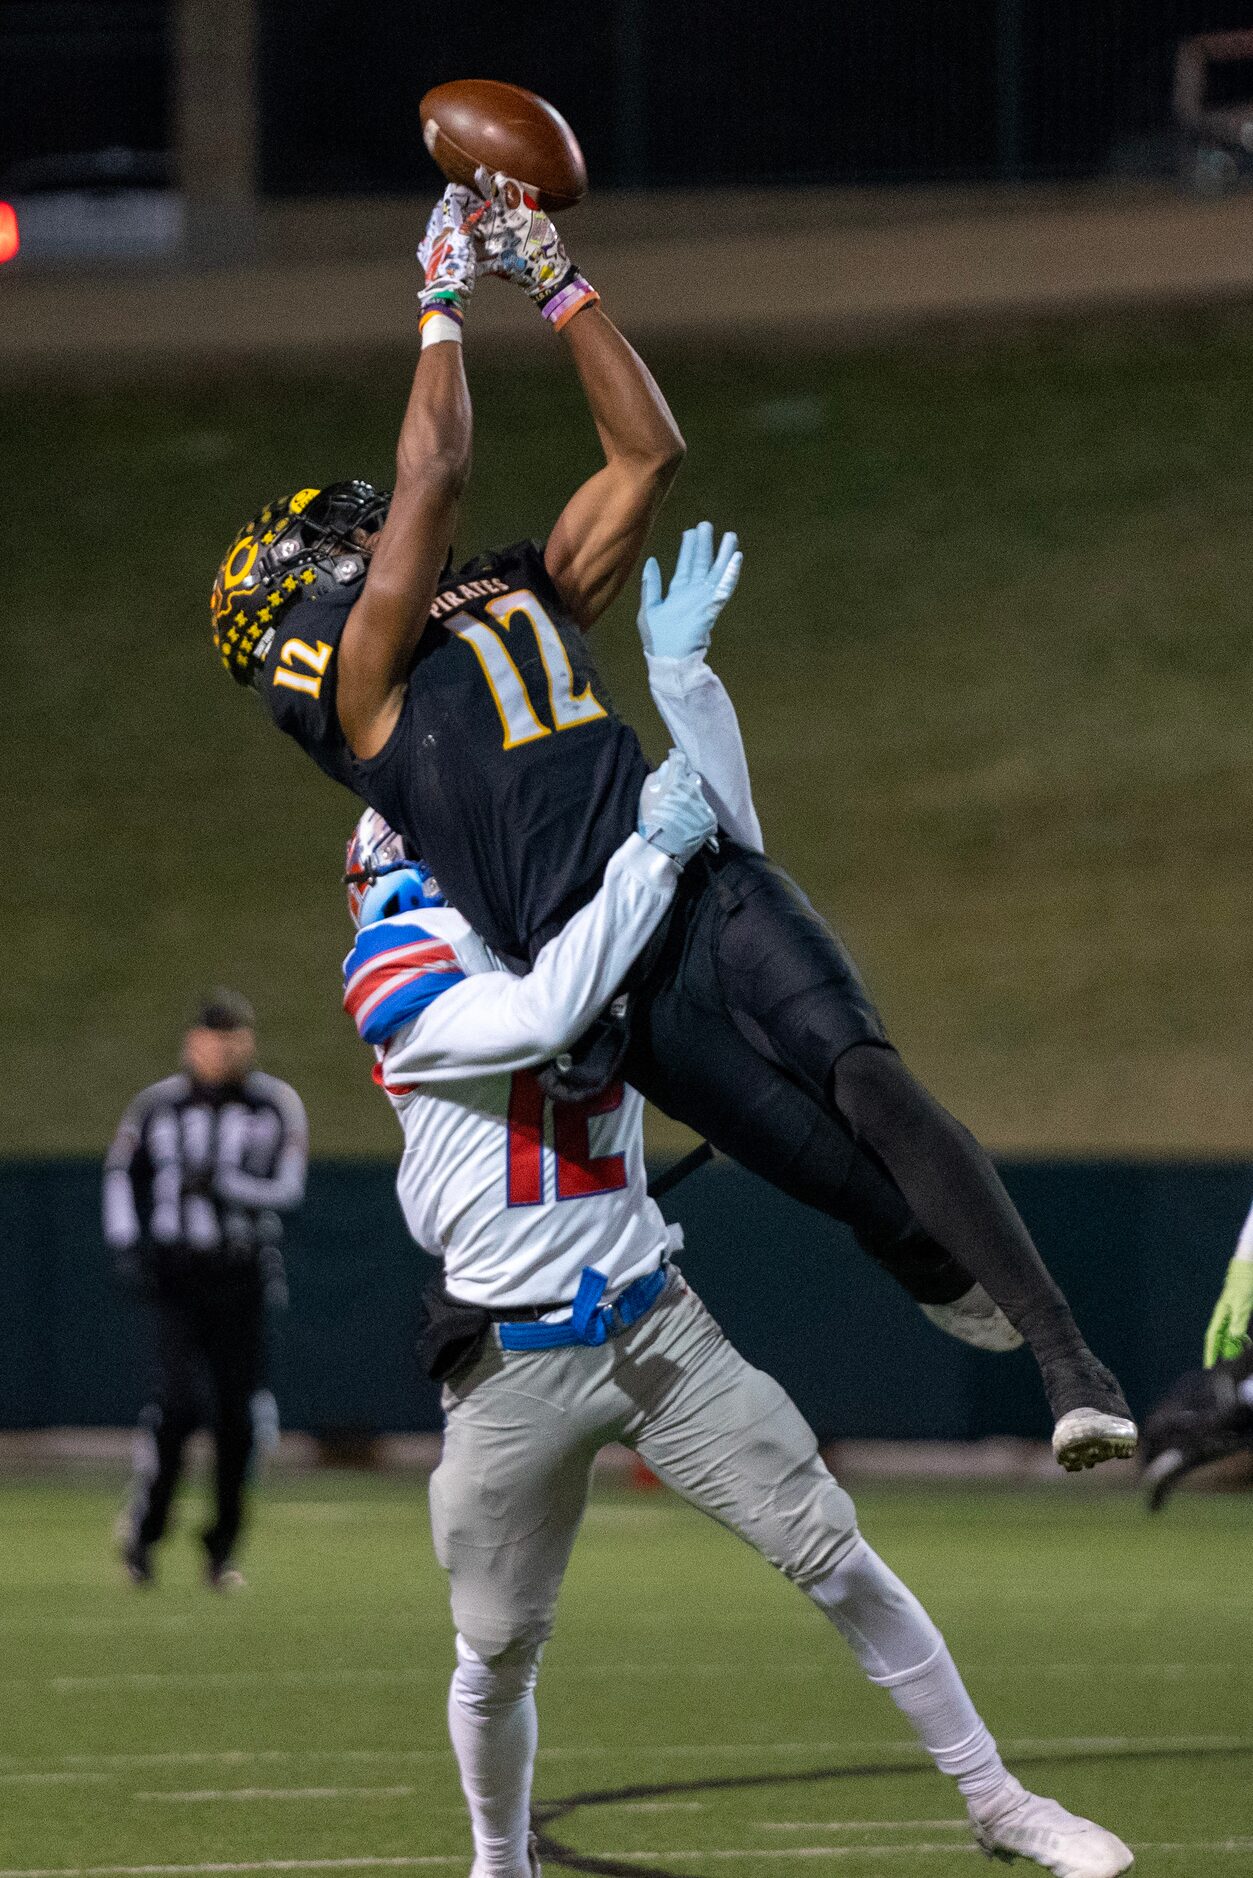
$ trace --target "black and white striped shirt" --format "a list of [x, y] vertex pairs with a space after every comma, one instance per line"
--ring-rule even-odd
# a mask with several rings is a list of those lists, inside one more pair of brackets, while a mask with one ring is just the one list
[[127, 1108], [106, 1158], [103, 1194], [103, 1222], [106, 1241], [121, 1261], [136, 1248], [239, 1257], [276, 1246], [281, 1236], [280, 1214], [296, 1207], [303, 1197], [307, 1164], [307, 1125], [303, 1105], [293, 1088], [276, 1078], [254, 1069], [239, 1083], [214, 1087], [199, 1086], [185, 1070], [162, 1080], [140, 1093]]

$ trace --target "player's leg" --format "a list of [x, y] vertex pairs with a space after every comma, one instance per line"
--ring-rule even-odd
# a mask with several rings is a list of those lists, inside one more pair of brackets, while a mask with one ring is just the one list
[[260, 1385], [263, 1362], [264, 1308], [260, 1285], [245, 1281], [216, 1296], [205, 1310], [201, 1331], [214, 1389], [215, 1517], [203, 1535], [208, 1583], [215, 1588], [230, 1588], [240, 1582], [232, 1560], [244, 1523], [246, 1482], [252, 1458], [255, 1432], [254, 1400]]
[[915, 1214], [943, 1244], [961, 1244], [963, 1258], [1029, 1344], [1038, 1363], [1056, 1424], [1075, 1416], [1077, 1440], [1084, 1442], [1088, 1409], [1126, 1425], [1110, 1434], [1110, 1453], [1131, 1453], [1134, 1443], [1129, 1408], [1115, 1377], [1090, 1354], [1060, 1288], [1049, 1274], [988, 1155], [974, 1137], [913, 1077], [894, 1050], [873, 1044], [855, 1044], [837, 1058], [833, 1072], [834, 1098], [857, 1136], [885, 1161]]
[[663, 1299], [623, 1340], [620, 1383], [638, 1405], [625, 1433], [654, 1471], [692, 1503], [741, 1536], [811, 1598], [848, 1644], [870, 1682], [886, 1690], [942, 1773], [952, 1776], [965, 1799], [976, 1834], [988, 1849], [1016, 1850], [1071, 1878], [1112, 1878], [1132, 1861], [1121, 1842], [1090, 1822], [1069, 1815], [1053, 1801], [1027, 1794], [1005, 1769], [992, 1737], [972, 1702], [939, 1630], [918, 1601], [858, 1533], [854, 1505], [820, 1459], [814, 1434], [778, 1382], [747, 1364], [677, 1273]]
[[203, 1416], [205, 1377], [188, 1311], [181, 1299], [155, 1299], [152, 1306], [156, 1376], [154, 1395], [143, 1411], [136, 1439], [132, 1493], [123, 1558], [133, 1582], [144, 1585], [153, 1579], [152, 1550], [164, 1536], [183, 1468], [186, 1443]]
[[692, 997], [689, 981], [676, 974], [647, 996], [636, 1015], [623, 1070], [626, 1079], [656, 1107], [698, 1131], [715, 1147], [792, 1197], [853, 1228], [860, 1244], [921, 1303], [946, 1303], [967, 1291], [973, 1281], [959, 1263], [922, 1233], [894, 1183], [879, 1165], [860, 1149], [843, 1122], [745, 1040], [729, 1016], [717, 991], [705, 1002]]
[[656, 1107], [695, 1128], [723, 1152], [782, 1191], [851, 1228], [860, 1246], [892, 1276], [942, 1329], [982, 1348], [1015, 1348], [1018, 1337], [961, 1263], [922, 1230], [893, 1180], [875, 1157], [856, 1143], [840, 1117], [762, 1055], [738, 1030], [709, 971], [707, 996], [674, 961], [642, 999], [636, 1013], [623, 1073]]
[[928, 1237], [957, 1257], [1026, 1339], [1037, 1357], [1056, 1424], [1055, 1449], [1065, 1465], [1082, 1465], [1132, 1451], [1135, 1432], [1119, 1384], [1087, 1348], [1070, 1311], [982, 1146], [912, 1076], [886, 1038], [881, 1021], [845, 948], [787, 875], [761, 856], [736, 851], [715, 869], [699, 938], [689, 951], [685, 979], [708, 1001], [713, 981], [745, 1038], [839, 1112], [856, 1139], [885, 1167]]
[[430, 1481], [430, 1509], [436, 1554], [449, 1576], [458, 1657], [449, 1692], [449, 1730], [471, 1819], [475, 1850], [474, 1878], [527, 1878], [533, 1857], [529, 1844], [530, 1797], [537, 1740], [535, 1689], [542, 1649], [552, 1629], [558, 1592], [584, 1510], [594, 1453], [601, 1443], [594, 1390], [580, 1384], [609, 1373], [611, 1354], [583, 1349], [504, 1354], [492, 1339], [480, 1360], [444, 1390], [446, 1425], [441, 1460]]

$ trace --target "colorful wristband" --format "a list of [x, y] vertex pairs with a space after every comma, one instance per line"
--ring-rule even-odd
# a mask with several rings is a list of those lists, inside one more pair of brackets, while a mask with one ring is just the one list
[[541, 312], [556, 331], [560, 331], [573, 315], [585, 306], [597, 303], [600, 297], [581, 274], [575, 272], [542, 303]]
[[422, 309], [420, 321], [421, 345], [423, 350], [433, 344], [451, 342], [462, 343], [463, 308], [457, 295], [450, 290], [422, 296]]

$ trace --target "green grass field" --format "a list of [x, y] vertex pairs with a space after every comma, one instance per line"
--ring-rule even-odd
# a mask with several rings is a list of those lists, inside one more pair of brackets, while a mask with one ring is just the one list
[[[908, 1058], [996, 1146], [1050, 1150], [1243, 1151], [1253, 1147], [1253, 771], [1250, 696], [1253, 314], [1101, 321], [860, 354], [657, 359], [691, 450], [657, 540], [669, 555], [681, 525], [705, 514], [740, 529], [748, 555], [742, 593], [720, 627], [716, 657], [742, 709], [768, 841], [848, 934]], [[391, 1151], [394, 1131], [336, 1001], [346, 933], [336, 874], [353, 807], [222, 678], [208, 650], [206, 597], [216, 562], [238, 523], [275, 492], [360, 471], [385, 480], [410, 361], [392, 357], [329, 370], [242, 369], [192, 382], [0, 388], [0, 424], [21, 532], [6, 566], [6, 762], [19, 812], [6, 886], [12, 907], [0, 1131], [10, 1153], [98, 1148], [136, 1083], [166, 1071], [188, 1000], [216, 976], [239, 982], [259, 1002], [270, 1064], [303, 1089], [320, 1151]], [[544, 532], [596, 453], [573, 381], [535, 364], [477, 360], [478, 451], [463, 545]], [[659, 752], [627, 599], [597, 632], [610, 685]]]
[[[0, 1531], [0, 1848], [2, 1878], [90, 1871], [469, 1870], [468, 1837], [442, 1721], [451, 1650], [443, 1580], [431, 1554], [420, 1481], [316, 1475], [267, 1490], [247, 1559], [251, 1588], [229, 1601], [200, 1590], [189, 1536], [169, 1542], [161, 1588], [147, 1595], [120, 1585], [108, 1543], [120, 1487], [6, 1482]], [[583, 1855], [609, 1855], [642, 1872], [696, 1877], [725, 1868], [755, 1878], [791, 1871], [963, 1873], [973, 1869], [957, 1796], [916, 1754], [894, 1708], [869, 1686], [812, 1608], [736, 1542], [668, 1497], [600, 1494], [591, 1508], [541, 1681], [541, 1751], [536, 1798], [573, 1871]], [[860, 1494], [863, 1530], [931, 1607], [1011, 1761], [1028, 1781], [1107, 1821], [1136, 1847], [1143, 1878], [1232, 1878], [1253, 1872], [1253, 1610], [1248, 1579], [1253, 1510], [1248, 1499], [1183, 1499], [1151, 1526], [1134, 1499], [1062, 1487], [1033, 1492], [880, 1489]]]

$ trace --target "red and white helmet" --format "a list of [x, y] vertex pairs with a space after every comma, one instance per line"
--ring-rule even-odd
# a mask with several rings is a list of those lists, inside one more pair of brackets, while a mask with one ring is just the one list
[[347, 846], [344, 877], [350, 914], [355, 927], [361, 924], [361, 908], [365, 895], [380, 876], [408, 865], [403, 840], [375, 809], [367, 808], [358, 820]]
[[347, 887], [350, 917], [357, 928], [392, 915], [422, 909], [446, 907], [447, 900], [427, 864], [406, 855], [403, 840], [375, 809], [368, 809], [361, 815], [348, 844], [343, 884]]

